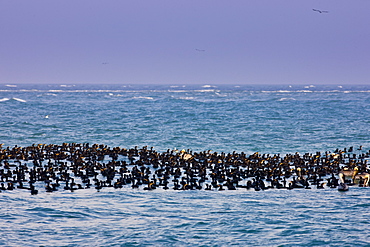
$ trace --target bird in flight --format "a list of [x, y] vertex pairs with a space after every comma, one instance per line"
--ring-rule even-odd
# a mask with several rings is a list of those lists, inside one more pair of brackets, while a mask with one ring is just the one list
[[206, 50], [198, 49], [194, 49], [199, 52], [204, 52]]
[[330, 11], [326, 11], [315, 9], [312, 10], [320, 13], [328, 13]]

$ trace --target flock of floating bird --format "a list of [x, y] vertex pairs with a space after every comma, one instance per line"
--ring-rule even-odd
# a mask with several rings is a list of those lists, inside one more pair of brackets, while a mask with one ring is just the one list
[[325, 153], [288, 154], [284, 156], [256, 153], [249, 155], [242, 153], [219, 153], [210, 151], [194, 152], [187, 150], [168, 150], [164, 152], [159, 152], [147, 147], [140, 148], [136, 147], [130, 149], [94, 144], [63, 143], [62, 145], [49, 145], [41, 144], [24, 147], [17, 146], [4, 148], [0, 145], [0, 192], [15, 190], [27, 190], [34, 195], [40, 191], [53, 192], [60, 190], [72, 191], [91, 188], [99, 191], [110, 186], [116, 189], [128, 187], [135, 189], [152, 190], [156, 189], [193, 190], [233, 190], [240, 189], [257, 191], [271, 189], [308, 189], [315, 188], [319, 189], [330, 188], [347, 189], [340, 187], [342, 183], [364, 187], [369, 186], [369, 169], [367, 162], [370, 156], [370, 152], [362, 151], [362, 146], [355, 152], [352, 147]]

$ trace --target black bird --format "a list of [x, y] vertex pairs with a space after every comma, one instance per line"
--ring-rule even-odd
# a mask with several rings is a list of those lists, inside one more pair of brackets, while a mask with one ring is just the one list
[[326, 11], [315, 9], [311, 9], [314, 11], [321, 13], [327, 13], [330, 11]]

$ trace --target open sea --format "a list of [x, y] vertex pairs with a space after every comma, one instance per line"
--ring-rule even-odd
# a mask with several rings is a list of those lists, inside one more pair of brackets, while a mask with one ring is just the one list
[[[289, 154], [322, 153], [352, 147], [358, 155], [368, 152], [370, 148], [370, 85], [361, 85], [171, 85], [0, 85], [0, 142], [3, 148], [24, 147], [40, 144], [87, 143], [123, 148], [148, 147], [160, 152], [179, 150], [255, 154]], [[72, 191], [60, 189], [53, 192], [44, 192], [43, 183], [35, 184], [39, 192], [36, 196], [24, 189], [4, 190], [0, 193], [0, 246], [254, 246], [370, 246], [370, 187], [351, 186], [349, 191], [343, 192], [327, 187], [323, 189], [273, 189], [257, 191], [240, 188], [233, 190], [166, 190], [159, 188], [154, 190], [134, 189], [129, 186], [117, 189], [108, 186], [98, 191], [94, 188]], [[109, 162], [108, 156], [101, 162]], [[2, 161], [0, 169], [5, 169]]]

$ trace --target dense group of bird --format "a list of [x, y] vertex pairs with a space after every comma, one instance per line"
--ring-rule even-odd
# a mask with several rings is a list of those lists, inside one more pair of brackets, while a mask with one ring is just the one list
[[[130, 188], [141, 190], [167, 189], [180, 190], [211, 190], [215, 191], [244, 189], [257, 191], [271, 189], [312, 189], [336, 188], [339, 184], [338, 174], [342, 171], [351, 171], [356, 170], [359, 178], [359, 187], [365, 184], [361, 175], [370, 173], [367, 162], [370, 152], [362, 151], [362, 146], [355, 151], [353, 147], [323, 153], [287, 154], [283, 156], [279, 154], [266, 154], [254, 153], [248, 155], [242, 152], [222, 153], [209, 151], [195, 152], [188, 150], [168, 150], [164, 152], [157, 152], [152, 148], [144, 147], [140, 148], [136, 147], [132, 148], [109, 147], [105, 145], [82, 143], [64, 143], [60, 145], [50, 144], [36, 144], [25, 147], [0, 147], [0, 192], [16, 190], [27, 190], [34, 195], [40, 192], [52, 192], [64, 190], [73, 192], [82, 189], [93, 189], [100, 191], [110, 187], [117, 189]], [[346, 181], [353, 184], [354, 181]]]

